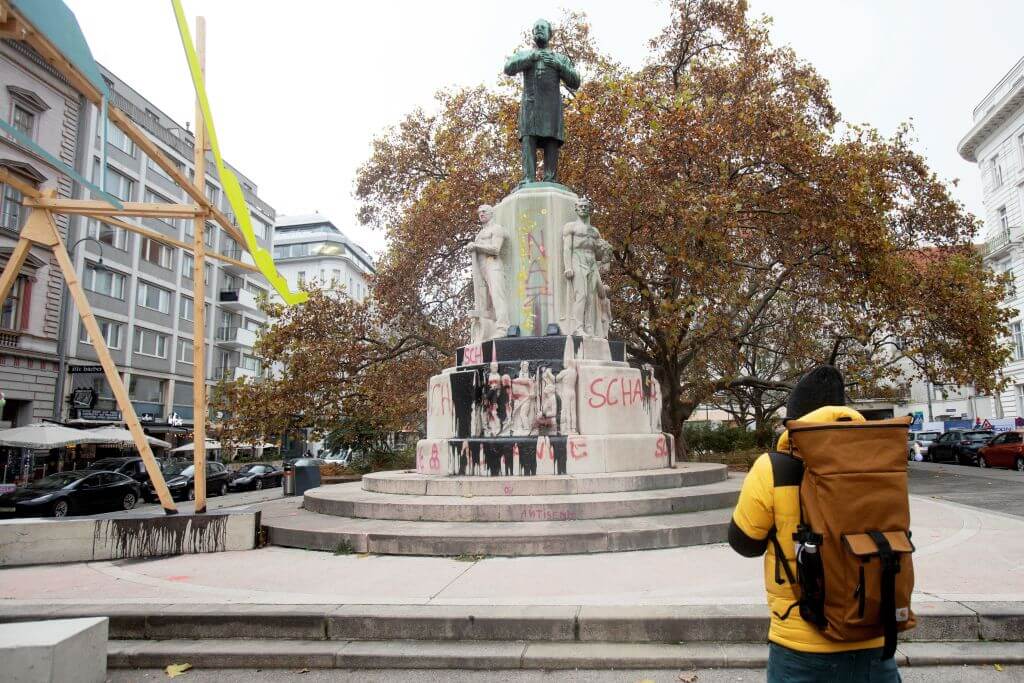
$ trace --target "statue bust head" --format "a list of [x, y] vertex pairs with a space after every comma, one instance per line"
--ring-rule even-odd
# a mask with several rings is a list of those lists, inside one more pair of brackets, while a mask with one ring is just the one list
[[544, 19], [538, 19], [534, 24], [532, 33], [535, 44], [542, 49], [546, 48], [551, 38], [552, 31], [550, 23]]
[[490, 205], [484, 204], [479, 207], [477, 211], [480, 224], [483, 225], [490, 223], [494, 216], [494, 208]]
[[590, 217], [592, 213], [593, 206], [591, 201], [584, 197], [580, 197], [575, 204], [575, 210], [578, 216], [584, 220]]

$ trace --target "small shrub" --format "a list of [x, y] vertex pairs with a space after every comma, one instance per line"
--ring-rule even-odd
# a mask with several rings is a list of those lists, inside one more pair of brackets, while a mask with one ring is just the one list
[[334, 555], [347, 555], [352, 554], [355, 552], [354, 548], [349, 540], [343, 538], [337, 545], [334, 552]]

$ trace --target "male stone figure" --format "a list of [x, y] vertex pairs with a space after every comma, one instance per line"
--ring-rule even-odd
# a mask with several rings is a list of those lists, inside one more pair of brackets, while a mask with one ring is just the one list
[[567, 334], [579, 336], [592, 336], [594, 332], [594, 322], [598, 318], [596, 313], [598, 277], [598, 260], [603, 241], [597, 229], [590, 224], [592, 206], [589, 200], [580, 197], [575, 206], [578, 220], [566, 224], [562, 230], [564, 275], [567, 282]]
[[472, 255], [474, 298], [472, 340], [475, 344], [497, 336], [504, 335], [509, 327], [507, 297], [507, 287], [501, 255], [506, 237], [506, 230], [494, 220], [495, 211], [491, 205], [481, 205], [478, 210], [478, 217], [482, 227], [475, 240], [468, 245]]
[[564, 141], [563, 109], [559, 83], [563, 81], [569, 89], [575, 90], [580, 84], [580, 78], [570, 59], [547, 48], [552, 32], [549, 21], [541, 19], [534, 24], [533, 37], [536, 48], [519, 51], [506, 62], [504, 69], [505, 74], [511, 76], [522, 72], [524, 84], [518, 122], [518, 134], [522, 145], [523, 183], [536, 182], [536, 154], [539, 146], [544, 151], [544, 182], [557, 182], [557, 167], [559, 150]]
[[559, 404], [560, 402], [559, 425], [558, 430], [560, 434], [571, 434], [577, 432], [577, 418], [576, 395], [577, 372], [574, 361], [570, 361], [556, 376]]
[[512, 422], [512, 435], [517, 436], [529, 435], [534, 431], [536, 412], [535, 382], [530, 375], [529, 364], [526, 360], [520, 362], [520, 368], [518, 376], [512, 380], [513, 411]]

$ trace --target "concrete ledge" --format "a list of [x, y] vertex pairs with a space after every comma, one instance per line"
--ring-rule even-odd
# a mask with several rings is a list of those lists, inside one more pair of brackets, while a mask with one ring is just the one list
[[106, 679], [108, 636], [107, 620], [103, 618], [82, 618], [0, 625], [0, 665], [3, 680], [24, 683], [50, 683], [56, 681], [74, 681], [84, 683], [103, 683]]
[[328, 615], [327, 637], [332, 640], [417, 640], [421, 639], [466, 641], [471, 640], [492, 640], [497, 641], [530, 640], [573, 641], [575, 637], [575, 620], [579, 608], [572, 606], [498, 606], [482, 608], [467, 606], [353, 606], [339, 607]]
[[[506, 641], [653, 643], [704, 642], [758, 644], [766, 641], [768, 619], [764, 605], [579, 606], [346, 605], [150, 604], [19, 606], [0, 602], [0, 623], [81, 617], [108, 617], [112, 637], [127, 640], [143, 639], [222, 640], [245, 638], [266, 642], [274, 640], [387, 641], [399, 640], [462, 641]], [[976, 610], [985, 609], [987, 622], [1000, 625], [1000, 640], [1024, 642], [1024, 622], [1019, 621], [1023, 606], [1018, 603], [971, 603], [973, 609], [957, 603], [921, 602], [915, 605], [919, 618], [919, 627], [900, 636], [904, 643], [991, 641], [980, 627]], [[987, 635], [998, 634], [990, 627]]]
[[1024, 603], [1016, 602], [965, 602], [964, 606], [976, 613], [979, 621], [981, 636], [984, 640], [993, 641], [1004, 641], [1021, 640], [1021, 635], [1024, 631]]
[[260, 523], [260, 511], [149, 516], [142, 514], [126, 518], [106, 519], [87, 518], [7, 520], [0, 522], [0, 567], [134, 558], [253, 549]]

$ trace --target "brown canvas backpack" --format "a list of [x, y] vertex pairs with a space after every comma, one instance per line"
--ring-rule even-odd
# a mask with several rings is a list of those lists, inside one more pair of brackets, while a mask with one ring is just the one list
[[[795, 420], [787, 423], [792, 456], [803, 462], [803, 475], [800, 488], [801, 524], [793, 539], [797, 554], [798, 577], [793, 577], [787, 561], [781, 563], [797, 595], [801, 617], [821, 630], [824, 636], [835, 641], [862, 641], [885, 635], [884, 659], [894, 656], [897, 632], [915, 627], [915, 617], [909, 606], [914, 582], [907, 477], [906, 439], [911, 417], [875, 421], [811, 423]], [[777, 557], [782, 555], [779, 539], [772, 535]]]

